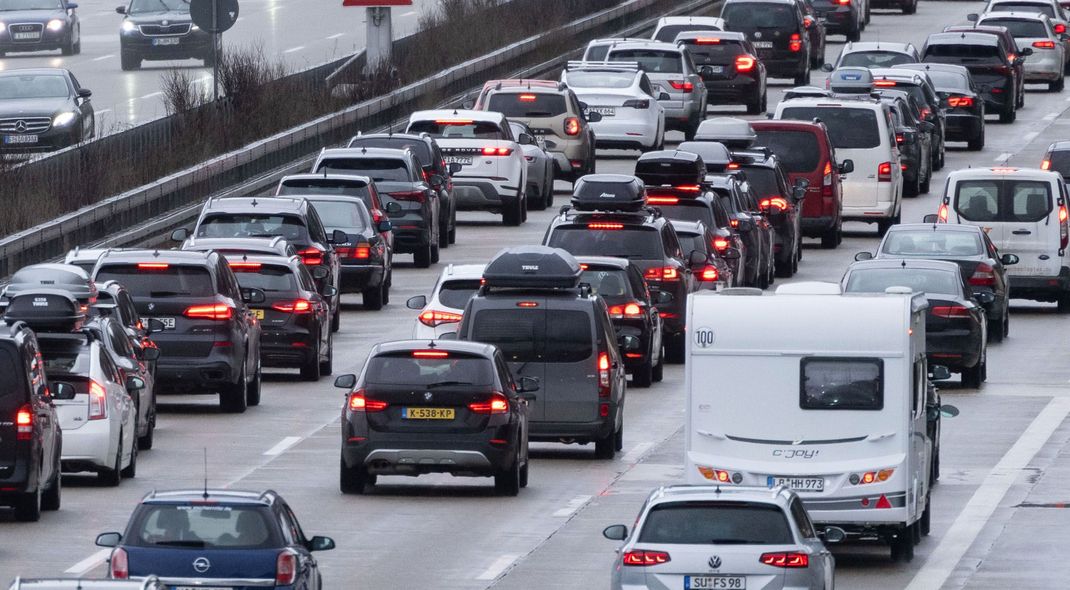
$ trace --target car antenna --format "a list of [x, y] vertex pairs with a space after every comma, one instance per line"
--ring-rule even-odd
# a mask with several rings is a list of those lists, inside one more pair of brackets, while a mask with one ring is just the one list
[[429, 341], [428, 348], [433, 349], [437, 348], [437, 346], [434, 340], [430, 340], [432, 341]]
[[257, 200], [254, 198], [250, 204], [255, 207], [259, 204]]
[[204, 477], [203, 497], [206, 501], [209, 497], [208, 488], [208, 474], [207, 453], [207, 449], [205, 446], [203, 449]]
[[901, 259], [901, 268], [906, 268], [906, 261], [905, 259]]

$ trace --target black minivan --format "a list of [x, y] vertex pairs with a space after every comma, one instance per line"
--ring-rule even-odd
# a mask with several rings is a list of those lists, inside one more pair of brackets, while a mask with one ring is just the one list
[[796, 0], [726, 0], [720, 16], [726, 21], [725, 30], [743, 33], [757, 51], [757, 58], [766, 66], [769, 77], [792, 78], [797, 86], [808, 85], [810, 81], [810, 39], [802, 10]]

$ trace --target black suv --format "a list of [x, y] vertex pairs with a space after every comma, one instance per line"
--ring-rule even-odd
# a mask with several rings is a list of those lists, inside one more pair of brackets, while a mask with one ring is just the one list
[[221, 408], [227, 412], [243, 413], [248, 405], [259, 405], [261, 380], [260, 365], [260, 326], [248, 304], [264, 302], [265, 296], [262, 290], [242, 290], [223, 256], [215, 252], [129, 250], [104, 253], [94, 271], [94, 279], [100, 281], [117, 280], [129, 290], [142, 319], [159, 321], [164, 329], [153, 336], [162, 354], [157, 362], [158, 392], [219, 392]]
[[757, 202], [735, 174], [708, 177], [707, 181], [728, 215], [734, 232], [734, 239], [726, 243], [718, 242], [714, 244], [719, 253], [724, 253], [728, 247], [736, 247], [741, 253], [741, 270], [737, 270], [737, 280], [741, 285], [760, 288], [767, 288], [773, 281], [775, 266], [773, 249], [775, 236], [775, 230], [766, 217], [759, 210]]
[[999, 114], [1001, 123], [1013, 123], [1016, 119], [1021, 97], [1019, 72], [1026, 57], [1033, 54], [1031, 48], [1021, 48], [1017, 55], [1013, 54], [1000, 34], [989, 32], [963, 32], [936, 33], [929, 36], [922, 52], [922, 61], [928, 63], [943, 63], [966, 67], [980, 88], [988, 111]]
[[25, 323], [8, 321], [0, 329], [0, 504], [15, 508], [15, 518], [20, 521], [38, 521], [42, 510], [56, 510], [60, 507], [61, 493], [61, 463], [62, 437], [59, 419], [52, 401], [48, 382], [41, 359], [41, 355], [34, 333]]
[[[827, 34], [844, 34], [847, 42], [855, 42], [861, 40], [861, 33], [870, 20], [867, 0], [812, 0], [811, 4], [816, 17], [824, 23]], [[865, 2], [868, 8], [863, 12], [861, 6]]]
[[767, 148], [760, 148], [754, 151], [733, 151], [733, 157], [739, 165], [739, 169], [745, 173], [745, 180], [754, 196], [758, 199], [759, 209], [775, 230], [774, 253], [776, 275], [780, 277], [792, 277], [798, 269], [798, 263], [802, 256], [801, 235], [801, 214], [800, 205], [808, 185], [805, 179], [798, 179], [793, 187], [789, 184], [778, 157]]
[[795, 85], [808, 85], [810, 81], [811, 45], [803, 11], [796, 0], [726, 0], [720, 15], [725, 21], [726, 30], [744, 33], [757, 51], [757, 58], [763, 61], [771, 77], [793, 78]]
[[[340, 285], [341, 263], [339, 255], [334, 247], [334, 243], [344, 243], [347, 239], [345, 232], [335, 231], [328, 233], [316, 210], [310, 202], [301, 197], [281, 197], [209, 199], [204, 205], [193, 232], [194, 238], [265, 238], [282, 237], [296, 248], [299, 255], [312, 272], [320, 293], [331, 303], [332, 331], [338, 331], [340, 324]], [[171, 233], [172, 241], [182, 242], [190, 236], [188, 230], [181, 228]]]
[[341, 231], [346, 235], [345, 241], [333, 244], [340, 260], [341, 269], [340, 284], [343, 293], [358, 292], [362, 294], [364, 307], [371, 310], [378, 310], [388, 303], [392, 281], [393, 237], [383, 238], [384, 233], [392, 237], [392, 222], [386, 219], [375, 222], [361, 199], [346, 195], [314, 195], [307, 197], [326, 224], [328, 232]]
[[574, 187], [573, 207], [566, 206], [551, 222], [543, 241], [545, 245], [562, 249], [576, 256], [605, 256], [626, 258], [643, 270], [644, 278], [654, 292], [665, 292], [668, 296], [659, 296], [659, 312], [663, 320], [664, 342], [667, 360], [672, 363], [683, 363], [685, 342], [686, 298], [695, 288], [689, 264], [670, 222], [655, 208], [646, 208], [646, 189], [642, 181], [632, 176], [598, 174], [582, 177]]
[[1064, 178], [1064, 182], [1070, 182], [1070, 141], [1058, 141], [1049, 145], [1042, 159], [1040, 167], [1044, 170], [1050, 170], [1058, 173]]
[[880, 90], [882, 102], [888, 105], [892, 118], [896, 141], [900, 151], [904, 182], [903, 197], [908, 198], [915, 197], [923, 193], [928, 193], [933, 172], [932, 157], [933, 144], [930, 124], [915, 118], [916, 111], [913, 107], [911, 98], [906, 93], [896, 90]]
[[744, 34], [739, 32], [705, 32], [683, 32], [676, 38], [676, 43], [688, 49], [696, 66], [699, 70], [708, 91], [710, 105], [744, 104], [748, 114], [757, 114], [765, 111], [767, 104], [766, 66], [758, 57], [758, 52]]
[[129, 5], [118, 6], [115, 11], [124, 16], [120, 28], [120, 54], [121, 68], [126, 71], [139, 69], [143, 60], [163, 60], [196, 59], [203, 60], [205, 66], [212, 66], [216, 55], [213, 51], [213, 40], [216, 36], [194, 25], [191, 19], [189, 0], [130, 0]]
[[453, 198], [452, 172], [460, 170], [460, 165], [450, 166], [445, 163], [445, 158], [438, 143], [427, 133], [415, 134], [390, 133], [386, 134], [361, 134], [351, 139], [348, 148], [366, 148], [411, 149], [422, 167], [424, 180], [439, 194], [440, 209], [439, 247], [444, 248], [456, 242], [456, 204]]
[[946, 112], [944, 102], [937, 92], [928, 73], [920, 70], [908, 70], [900, 68], [871, 68], [877, 89], [881, 91], [894, 90], [904, 92], [910, 96], [908, 102], [913, 101], [918, 111], [916, 119], [929, 124], [921, 126], [929, 136], [931, 168], [938, 171], [943, 167], [945, 158]]
[[345, 374], [336, 380], [336, 386], [349, 391], [342, 415], [342, 450], [340, 470], [341, 492], [359, 494], [381, 474], [416, 476], [430, 472], [493, 477], [497, 492], [514, 496], [528, 483], [528, 402], [536, 398], [527, 392], [538, 390], [538, 381], [529, 376], [515, 382], [501, 351], [489, 344], [451, 341], [403, 341], [375, 345], [359, 377]]

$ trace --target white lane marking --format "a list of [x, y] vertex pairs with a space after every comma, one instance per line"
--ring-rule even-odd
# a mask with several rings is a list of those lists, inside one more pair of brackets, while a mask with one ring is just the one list
[[142, 99], [148, 99], [153, 98], [158, 96], [162, 96], [163, 93], [158, 91], [158, 92], [151, 93], [140, 97]]
[[590, 495], [578, 495], [569, 501], [565, 507], [558, 510], [553, 513], [553, 517], [569, 517], [577, 511], [592, 498]]
[[345, 33], [336, 33], [325, 38], [331, 40], [339, 38], [345, 35]]
[[280, 455], [293, 446], [301, 441], [302, 437], [290, 436], [283, 439], [269, 450], [263, 453], [266, 456], [275, 456]]
[[639, 443], [621, 458], [622, 462], [629, 464], [637, 462], [654, 444], [651, 442], [642, 442], [644, 443]]
[[416, 11], [410, 11], [399, 15], [403, 18], [412, 16], [416, 14]]
[[1067, 101], [1065, 102], [1070, 102], [1070, 96], [1069, 96], [1063, 100]]
[[475, 579], [479, 580], [494, 580], [513, 564], [519, 556], [518, 554], [504, 554], [496, 560], [484, 571]]
[[1023, 137], [1025, 143], [1027, 144], [1033, 141], [1039, 134], [1040, 133], [1036, 131], [1025, 134]]
[[989, 520], [1009, 489], [1070, 413], [1070, 398], [1055, 398], [1043, 409], [991, 471], [960, 513], [922, 568], [911, 581], [905, 590], [927, 590], [940, 588], [950, 576], [961, 559]]
[[283, 53], [286, 54], [298, 51], [305, 49], [305, 46], [301, 45], [294, 47], [284, 50]]
[[995, 158], [995, 161], [999, 162], [1003, 162], [1012, 157], [1013, 153], [1009, 152], [1005, 152], [1000, 154]]
[[64, 573], [80, 576], [92, 570], [104, 562], [110, 555], [110, 549], [103, 549], [98, 551], [67, 569]]
[[102, 56], [94, 58], [90, 61], [101, 61], [115, 57], [115, 54], [107, 54]]
[[1059, 117], [1059, 113], [1057, 112], [1052, 112], [1042, 117], [1043, 120], [1048, 121], [1052, 121]]

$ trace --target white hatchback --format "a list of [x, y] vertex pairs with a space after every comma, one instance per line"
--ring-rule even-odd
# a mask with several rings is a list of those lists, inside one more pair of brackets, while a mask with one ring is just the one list
[[444, 334], [456, 332], [458, 325], [462, 318], [464, 309], [472, 295], [481, 287], [485, 264], [474, 264], [460, 265], [450, 264], [443, 271], [435, 285], [430, 296], [421, 295], [410, 298], [406, 304], [408, 308], [420, 310], [413, 329], [413, 340], [431, 340], [439, 338]]

